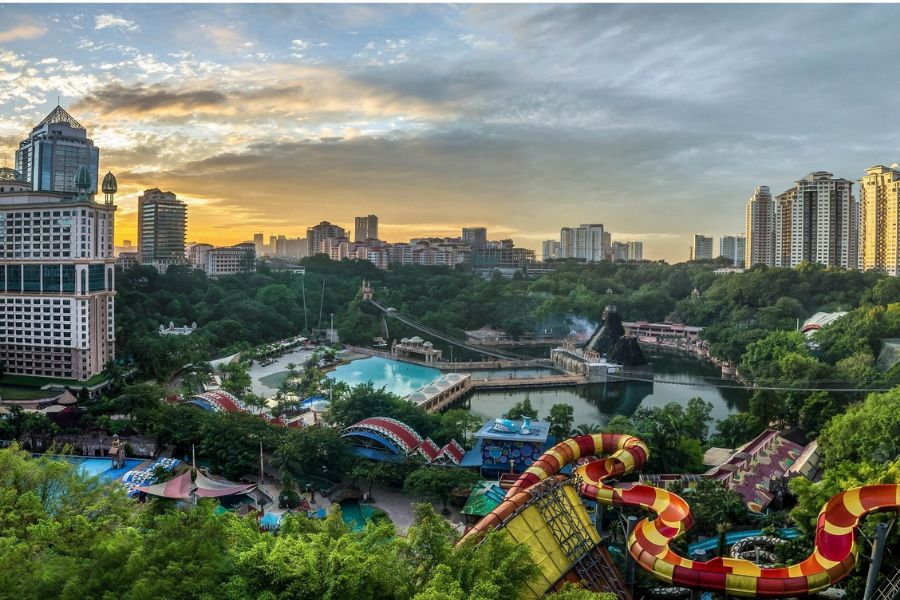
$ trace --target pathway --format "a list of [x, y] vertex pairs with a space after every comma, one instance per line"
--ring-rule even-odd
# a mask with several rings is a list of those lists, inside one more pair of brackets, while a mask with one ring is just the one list
[[[384, 510], [393, 522], [398, 533], [405, 535], [409, 528], [414, 523], [414, 515], [412, 504], [426, 501], [413, 498], [401, 492], [377, 485], [373, 486], [372, 495], [375, 500], [373, 506]], [[451, 514], [445, 517], [461, 534], [465, 519], [458, 510], [451, 506], [450, 508]], [[441, 503], [433, 504], [436, 512], [440, 513], [442, 508]], [[363, 482], [363, 490], [368, 489]]]

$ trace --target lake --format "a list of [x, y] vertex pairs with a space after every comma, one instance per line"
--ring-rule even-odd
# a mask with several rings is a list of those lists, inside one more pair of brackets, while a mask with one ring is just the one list
[[699, 396], [713, 405], [712, 414], [714, 419], [722, 419], [733, 413], [747, 410], [750, 394], [749, 390], [718, 388], [711, 385], [736, 385], [733, 381], [720, 379], [718, 367], [693, 358], [669, 354], [647, 354], [653, 368], [646, 378], [654, 381], [633, 381], [586, 385], [566, 388], [507, 391], [487, 391], [474, 393], [469, 400], [470, 411], [485, 419], [497, 417], [527, 397], [543, 420], [554, 403], [572, 404], [575, 425], [595, 423], [603, 425], [616, 415], [631, 416], [638, 407], [663, 406], [671, 401], [686, 405], [690, 398]]

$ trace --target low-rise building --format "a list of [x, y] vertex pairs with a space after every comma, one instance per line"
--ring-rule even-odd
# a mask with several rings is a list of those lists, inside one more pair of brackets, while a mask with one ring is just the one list
[[186, 257], [193, 268], [202, 270], [210, 277], [218, 277], [247, 272], [252, 272], [256, 270], [256, 262], [255, 245], [251, 242], [244, 242], [233, 246], [217, 247], [207, 244], [193, 244], [187, 249]]

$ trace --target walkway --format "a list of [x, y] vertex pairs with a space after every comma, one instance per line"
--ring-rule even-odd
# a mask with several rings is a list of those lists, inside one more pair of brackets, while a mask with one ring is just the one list
[[[412, 504], [427, 501], [414, 498], [401, 492], [375, 485], [372, 490], [372, 495], [375, 501], [372, 505], [385, 511], [393, 522], [398, 533], [405, 535], [409, 528], [414, 523], [414, 515]], [[464, 527], [465, 518], [458, 510], [450, 506], [451, 515], [444, 517], [461, 533]], [[442, 508], [441, 503], [433, 504], [435, 510], [439, 515]], [[361, 489], [367, 489], [366, 482], [362, 482]]]

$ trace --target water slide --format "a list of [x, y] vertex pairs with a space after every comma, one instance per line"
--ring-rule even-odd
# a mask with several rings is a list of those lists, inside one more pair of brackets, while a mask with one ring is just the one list
[[746, 560], [722, 557], [703, 562], [680, 557], [668, 545], [691, 527], [693, 518], [688, 502], [676, 494], [660, 488], [639, 484], [623, 484], [613, 487], [606, 481], [643, 467], [648, 457], [648, 448], [639, 438], [628, 435], [602, 433], [571, 438], [552, 447], [525, 471], [508, 491], [503, 502], [470, 530], [466, 537], [492, 529], [502, 524], [507, 516], [527, 500], [529, 487], [549, 477], [559, 477], [560, 469], [584, 457], [605, 457], [576, 467], [575, 473], [582, 496], [616, 507], [638, 507], [655, 513], [658, 518], [639, 521], [627, 542], [630, 554], [640, 566], [665, 582], [678, 586], [696, 588], [744, 597], [775, 598], [819, 592], [838, 582], [851, 572], [857, 558], [856, 528], [861, 518], [870, 512], [900, 508], [900, 484], [880, 484], [845, 490], [832, 497], [821, 510], [818, 519], [813, 553], [801, 563], [781, 568], [762, 568]]

